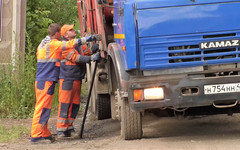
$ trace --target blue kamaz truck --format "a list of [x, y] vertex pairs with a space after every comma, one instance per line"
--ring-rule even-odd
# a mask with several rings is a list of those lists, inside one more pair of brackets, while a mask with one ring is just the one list
[[[121, 134], [124, 139], [138, 139], [142, 137], [142, 119], [143, 115], [146, 110], [157, 112], [163, 116], [172, 116], [181, 117], [195, 115], [202, 115], [225, 114], [231, 115], [240, 111], [239, 105], [240, 93], [240, 11], [240, 1], [234, 0], [108, 0], [78, 0], [79, 12], [79, 18], [81, 25], [81, 34], [98, 33], [102, 35], [103, 39], [99, 44], [106, 57], [99, 62], [91, 104], [91, 109], [98, 119], [112, 118], [121, 120]], [[91, 67], [89, 64], [88, 69], [88, 79], [91, 79]]]

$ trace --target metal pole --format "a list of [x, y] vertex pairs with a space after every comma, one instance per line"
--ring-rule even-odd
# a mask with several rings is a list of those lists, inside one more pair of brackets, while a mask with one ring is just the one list
[[94, 81], [95, 76], [98, 62], [97, 60], [94, 67], [94, 73], [93, 71], [92, 78], [90, 88], [89, 90], [87, 102], [84, 115], [83, 119], [80, 133], [80, 137], [79, 138], [81, 139], [83, 134], [84, 126], [86, 118], [89, 105], [91, 95]]

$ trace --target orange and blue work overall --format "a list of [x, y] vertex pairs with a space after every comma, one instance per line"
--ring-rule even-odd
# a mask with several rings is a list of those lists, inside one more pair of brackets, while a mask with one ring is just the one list
[[70, 50], [75, 47], [82, 44], [82, 43], [81, 39], [76, 39], [69, 41], [65, 41], [63, 42], [56, 39], [53, 39], [43, 44], [41, 43], [38, 48], [37, 53], [37, 69], [35, 85], [36, 99], [35, 110], [34, 112], [31, 133], [31, 142], [35, 142], [42, 139], [42, 138], [46, 138], [51, 137], [51, 133], [47, 128], [49, 116], [50, 116], [51, 108], [54, 94], [55, 84], [58, 81], [59, 77], [60, 67], [60, 63], [61, 55], [62, 51], [66, 51]]
[[57, 133], [64, 132], [62, 133], [66, 133], [69, 131], [74, 130], [73, 125], [73, 123], [78, 113], [80, 106], [81, 83], [81, 81], [84, 77], [86, 72], [86, 63], [90, 62], [90, 58], [91, 50], [85, 45], [83, 45], [73, 50], [69, 53], [70, 52], [64, 52], [62, 53], [62, 57], [60, 69], [60, 74], [59, 79], [60, 77], [59, 96], [59, 107], [58, 112], [57, 129]]

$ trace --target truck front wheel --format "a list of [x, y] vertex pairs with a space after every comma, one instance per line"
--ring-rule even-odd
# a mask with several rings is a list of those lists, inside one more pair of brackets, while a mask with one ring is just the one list
[[125, 100], [122, 100], [121, 111], [121, 135], [123, 139], [128, 140], [138, 139], [142, 138], [142, 117], [140, 112], [134, 112], [130, 110], [130, 107], [128, 102], [127, 99], [123, 99]]

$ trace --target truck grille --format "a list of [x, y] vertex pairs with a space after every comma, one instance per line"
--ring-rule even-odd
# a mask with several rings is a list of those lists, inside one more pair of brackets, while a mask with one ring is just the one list
[[[169, 53], [169, 63], [191, 62], [202, 61], [217, 60], [224, 59], [228, 59], [237, 58], [240, 56], [239, 51], [240, 48], [221, 48], [206, 50], [201, 50], [199, 49], [199, 45], [182, 45], [178, 46], [168, 47]], [[213, 39], [225, 37], [236, 36], [236, 34], [235, 33], [231, 33], [229, 34], [225, 34], [211, 35], [203, 36], [203, 39], [206, 39], [215, 38]]]
[[169, 47], [169, 54], [170, 60], [169, 58], [169, 63], [190, 62], [195, 61], [202, 61], [222, 59], [235, 58], [239, 57], [238, 51], [239, 53], [239, 48], [228, 48], [220, 49], [206, 50], [202, 50], [204, 51], [199, 50], [199, 46], [197, 45], [188, 45], [190, 46], [185, 46]]
[[199, 43], [204, 42], [224, 41], [229, 40], [233, 40], [240, 39], [240, 31], [235, 33], [214, 34], [210, 34], [202, 35], [204, 34], [184, 35], [180, 35], [161, 37], [148, 38], [144, 38], [140, 39], [140, 53], [141, 59], [141, 69], [145, 70], [152, 69], [182, 68], [185, 67], [203, 66], [210, 65], [223, 64], [236, 63], [240, 62], [240, 47], [223, 47], [212, 49], [200, 49]]

